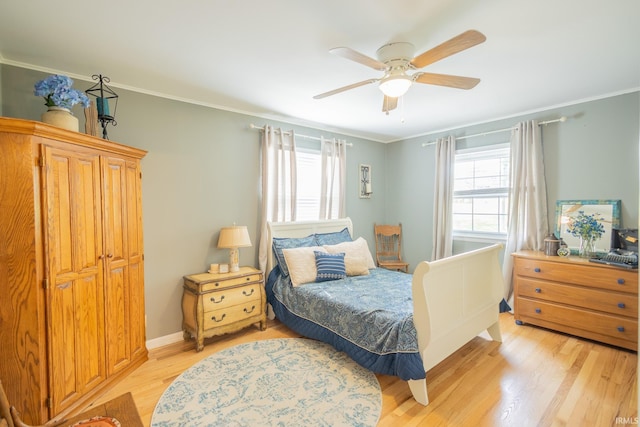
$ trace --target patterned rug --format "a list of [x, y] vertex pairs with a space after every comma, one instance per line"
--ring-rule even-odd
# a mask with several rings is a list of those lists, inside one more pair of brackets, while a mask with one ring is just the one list
[[379, 383], [373, 373], [359, 366], [345, 354], [337, 351], [330, 346], [313, 340], [288, 338], [259, 341], [240, 345], [223, 350], [204, 359], [182, 373], [164, 392], [155, 408], [150, 427], [181, 426], [296, 426], [376, 426], [381, 410], [381, 395]]

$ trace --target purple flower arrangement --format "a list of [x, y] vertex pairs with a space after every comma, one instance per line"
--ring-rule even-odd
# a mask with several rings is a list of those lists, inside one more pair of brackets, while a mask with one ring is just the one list
[[38, 82], [35, 85], [34, 95], [44, 97], [46, 106], [50, 107], [55, 106], [69, 109], [80, 102], [85, 108], [89, 107], [90, 103], [89, 99], [85, 93], [81, 91], [72, 88], [73, 80], [67, 76], [61, 75], [52, 75]]

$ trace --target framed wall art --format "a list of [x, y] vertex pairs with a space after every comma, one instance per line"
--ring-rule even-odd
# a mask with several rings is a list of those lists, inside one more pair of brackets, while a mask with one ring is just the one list
[[359, 166], [359, 198], [371, 198], [372, 192], [372, 182], [371, 165], [361, 164]]
[[595, 248], [596, 252], [609, 252], [611, 243], [612, 229], [620, 227], [620, 218], [621, 200], [557, 200], [556, 205], [556, 236], [563, 239], [573, 254], [577, 253], [580, 245], [580, 241], [579, 237], [571, 235], [568, 230], [570, 219], [576, 217], [582, 212], [586, 215], [594, 215], [598, 218], [603, 218], [599, 221], [603, 226], [605, 231], [601, 237], [595, 241]]

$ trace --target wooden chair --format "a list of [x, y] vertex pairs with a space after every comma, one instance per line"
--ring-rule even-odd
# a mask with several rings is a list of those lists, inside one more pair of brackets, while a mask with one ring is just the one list
[[52, 427], [64, 424], [64, 421], [51, 421], [43, 425], [37, 426], [31, 426], [26, 424], [20, 419], [20, 415], [14, 406], [10, 406], [7, 396], [1, 381], [0, 382], [0, 420], [3, 420], [7, 424], [4, 424], [0, 421], [0, 427], [4, 425], [8, 427]]
[[401, 252], [402, 230], [402, 225], [380, 225], [374, 224], [374, 230], [376, 245], [376, 261], [378, 266], [391, 270], [408, 272], [408, 267], [410, 265], [402, 260]]
[[0, 420], [4, 421], [8, 427], [15, 427], [10, 413], [10, 406], [8, 398], [2, 385], [2, 381], [0, 379]]

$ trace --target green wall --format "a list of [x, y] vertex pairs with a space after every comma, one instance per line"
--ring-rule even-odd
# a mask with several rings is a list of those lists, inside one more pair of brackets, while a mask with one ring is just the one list
[[[374, 251], [373, 223], [384, 221], [385, 150], [384, 144], [235, 113], [114, 88], [119, 97], [116, 116], [117, 126], [108, 126], [108, 139], [147, 150], [149, 154], [142, 160], [143, 182], [143, 209], [145, 256], [145, 290], [148, 340], [179, 332], [182, 319], [181, 309], [182, 279], [184, 275], [205, 271], [210, 263], [228, 261], [228, 250], [216, 249], [219, 228], [235, 223], [248, 226], [253, 247], [240, 249], [240, 262], [246, 265], [256, 265], [261, 202], [259, 198], [260, 182], [260, 132], [248, 128], [251, 123], [261, 126], [267, 123], [310, 136], [339, 136], [354, 144], [347, 151], [347, 213], [354, 221], [354, 235], [363, 236]], [[0, 66], [3, 116], [37, 120], [45, 109], [42, 99], [33, 95], [33, 85], [48, 74], [4, 64]], [[358, 167], [360, 163], [371, 164], [374, 172], [373, 182], [375, 194], [371, 199], [359, 199], [358, 194]], [[85, 91], [93, 82], [76, 80], [74, 87]], [[80, 129], [85, 129], [82, 109], [76, 105], [73, 112], [80, 118]]]
[[[638, 228], [639, 160], [640, 92], [627, 94], [591, 101], [448, 131], [394, 143], [387, 146], [387, 209], [384, 214], [388, 222], [402, 222], [404, 231], [409, 231], [404, 239], [404, 253], [413, 267], [421, 260], [430, 259], [432, 248], [433, 193], [435, 158], [435, 146], [422, 147], [423, 143], [433, 141], [443, 135], [453, 134], [457, 137], [508, 128], [521, 121], [535, 119], [539, 121], [551, 120], [564, 116], [568, 118], [567, 122], [550, 124], [542, 127], [542, 133], [548, 202], [548, 218], [551, 228], [555, 223], [555, 200], [574, 199], [620, 199], [622, 203], [621, 222], [624, 227]], [[458, 141], [457, 147], [462, 148], [508, 141], [510, 133], [504, 132]], [[478, 242], [454, 241], [454, 252], [459, 253], [487, 244]]]
[[[412, 268], [420, 261], [431, 258], [432, 220], [432, 191], [434, 180], [434, 146], [422, 147], [423, 143], [449, 133], [460, 136], [509, 127], [522, 120], [547, 120], [567, 115], [568, 122], [544, 126], [543, 137], [549, 204], [549, 220], [553, 225], [555, 199], [622, 199], [622, 226], [633, 227], [638, 225], [638, 186], [640, 97], [638, 92], [548, 110], [387, 144], [331, 133], [121, 89], [114, 88], [118, 95], [117, 126], [108, 128], [109, 139], [149, 151], [142, 163], [145, 255], [145, 290], [148, 340], [178, 333], [181, 327], [180, 301], [183, 275], [205, 271], [210, 263], [227, 261], [229, 251], [216, 249], [219, 228], [234, 223], [248, 225], [254, 247], [240, 249], [241, 263], [257, 265], [257, 247], [260, 216], [260, 167], [259, 132], [248, 128], [251, 123], [261, 126], [267, 123], [310, 136], [339, 136], [354, 144], [347, 150], [347, 213], [354, 221], [354, 235], [366, 237], [373, 252], [374, 246], [372, 228], [374, 222], [402, 222], [405, 233], [403, 251]], [[3, 116], [38, 120], [45, 109], [42, 99], [33, 96], [33, 84], [48, 74], [0, 63], [0, 111]], [[372, 165], [374, 194], [371, 199], [360, 199], [357, 194], [358, 166], [362, 163]], [[506, 141], [507, 133], [470, 139], [459, 143], [459, 147]], [[454, 250], [460, 252], [477, 247], [483, 243], [455, 241]], [[76, 80], [76, 87], [84, 91], [95, 82]], [[80, 107], [75, 108], [83, 130], [84, 121]]]

